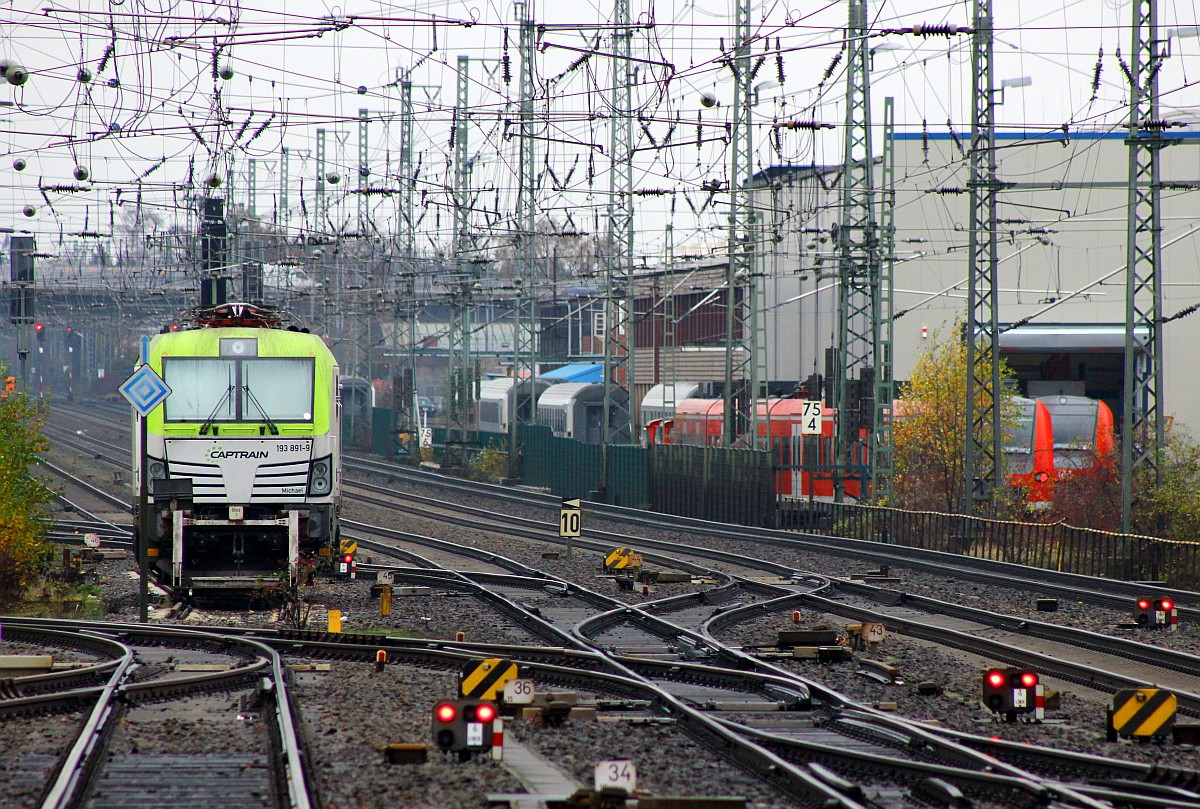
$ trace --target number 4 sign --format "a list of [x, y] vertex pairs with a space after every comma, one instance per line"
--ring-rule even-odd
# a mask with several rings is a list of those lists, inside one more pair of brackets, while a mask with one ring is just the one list
[[805, 400], [803, 406], [801, 428], [801, 435], [822, 435], [822, 430], [821, 418], [822, 416], [822, 403], [818, 400]]
[[623, 789], [628, 795], [636, 790], [636, 766], [632, 760], [608, 760], [599, 762], [595, 768], [595, 790], [600, 791], [606, 788], [616, 788]]

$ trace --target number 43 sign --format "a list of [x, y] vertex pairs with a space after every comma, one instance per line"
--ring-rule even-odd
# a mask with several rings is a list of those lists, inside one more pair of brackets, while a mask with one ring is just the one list
[[597, 763], [595, 770], [595, 790], [600, 791], [606, 788], [619, 788], [630, 794], [636, 790], [636, 766], [632, 760], [608, 760]]

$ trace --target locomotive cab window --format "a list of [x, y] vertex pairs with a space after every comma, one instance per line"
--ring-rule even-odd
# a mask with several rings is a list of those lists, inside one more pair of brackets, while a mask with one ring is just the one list
[[173, 393], [165, 400], [165, 420], [171, 422], [260, 423], [264, 421], [281, 422], [309, 422], [313, 421], [314, 363], [313, 358], [265, 358], [251, 357], [244, 359], [163, 357], [163, 376]]

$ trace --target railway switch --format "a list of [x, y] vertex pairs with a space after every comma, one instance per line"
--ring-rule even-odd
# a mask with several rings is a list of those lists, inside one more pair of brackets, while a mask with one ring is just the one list
[[433, 713], [433, 730], [434, 740], [440, 750], [460, 752], [460, 758], [466, 759], [471, 753], [489, 751], [493, 745], [493, 724], [499, 714], [493, 702], [473, 700], [447, 700], [437, 703]]
[[989, 711], [1004, 717], [1006, 721], [1015, 721], [1017, 714], [1033, 714], [1035, 719], [1044, 718], [1044, 688], [1037, 673], [1030, 670], [1018, 668], [994, 668], [986, 671], [983, 676], [982, 689], [982, 702]]
[[1178, 609], [1170, 598], [1142, 598], [1138, 599], [1135, 612], [1135, 618], [1139, 628], [1164, 628], [1174, 631], [1178, 626]]

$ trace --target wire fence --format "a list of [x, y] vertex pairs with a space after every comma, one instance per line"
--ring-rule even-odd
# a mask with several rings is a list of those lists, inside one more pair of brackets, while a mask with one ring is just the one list
[[[803, 504], [803, 512], [794, 507], [781, 509], [780, 525], [805, 530], [825, 532], [838, 536], [965, 555], [1060, 571], [1130, 581], [1161, 581], [1172, 587], [1195, 589], [1200, 581], [1200, 542], [1188, 542], [1073, 527], [1062, 523], [1028, 523], [942, 513], [906, 511], [892, 508], [817, 501]], [[804, 513], [803, 524], [797, 516]]]

